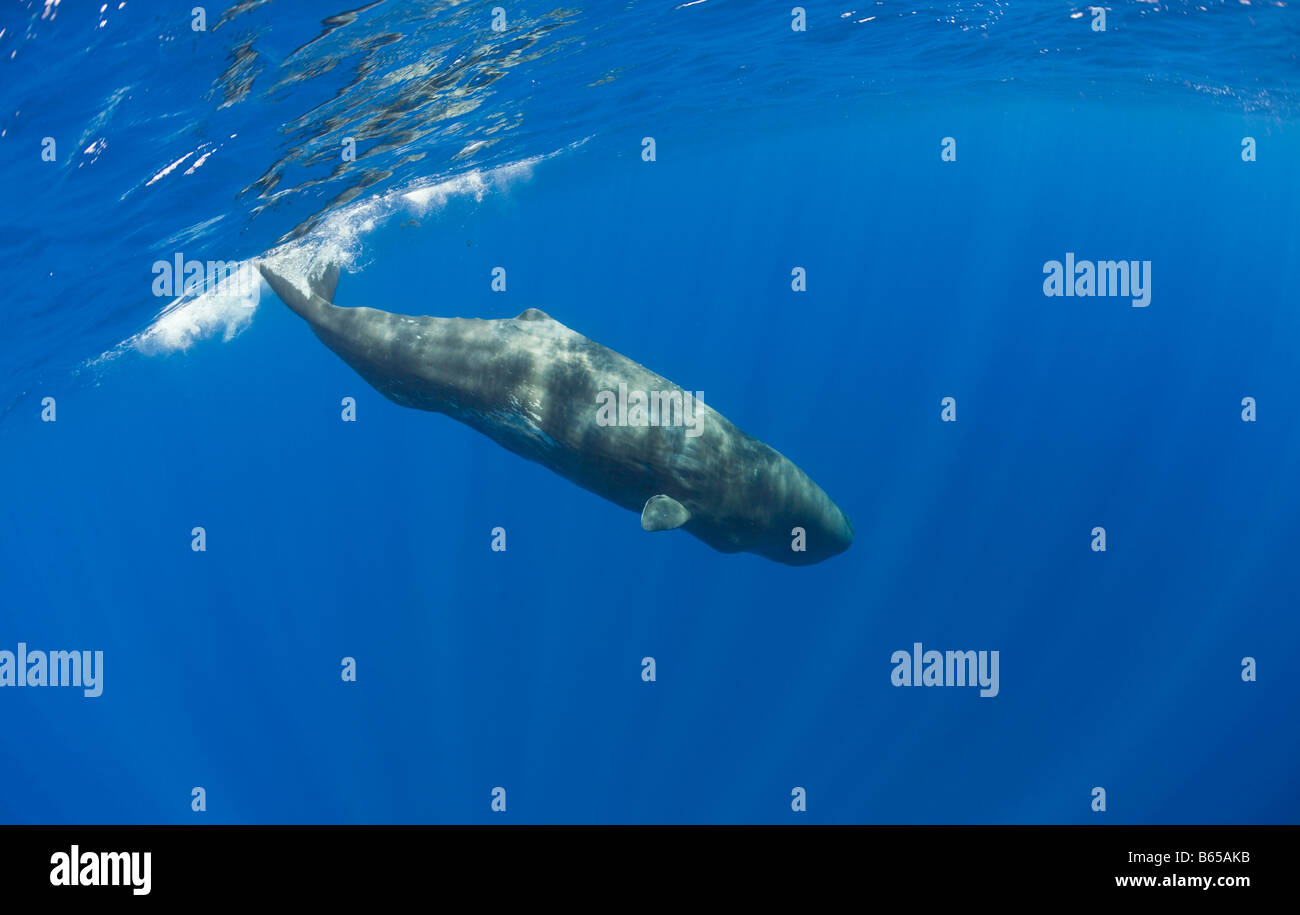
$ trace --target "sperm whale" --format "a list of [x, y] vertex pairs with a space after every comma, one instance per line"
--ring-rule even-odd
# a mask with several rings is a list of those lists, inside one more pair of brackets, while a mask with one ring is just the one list
[[343, 307], [333, 304], [340, 274], [336, 264], [316, 265], [299, 286], [266, 261], [258, 268], [275, 294], [310, 326], [315, 335], [379, 392], [402, 406], [445, 414], [480, 432], [507, 449], [624, 508], [639, 513], [644, 531], [684, 530], [722, 553], [750, 552], [787, 565], [810, 565], [845, 551], [854, 538], [847, 515], [798, 466], [768, 445], [748, 435], [692, 394], [623, 355], [577, 333], [534, 307], [508, 320], [412, 316], [366, 307]]

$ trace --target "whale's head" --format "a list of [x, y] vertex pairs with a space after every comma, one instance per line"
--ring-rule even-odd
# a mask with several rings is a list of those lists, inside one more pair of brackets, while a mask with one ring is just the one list
[[749, 529], [754, 542], [741, 548], [784, 564], [803, 566], [821, 562], [847, 550], [854, 539], [853, 527], [846, 513], [798, 466], [768, 446], [760, 444], [757, 450], [762, 456], [754, 461], [753, 482], [746, 494], [755, 525]]
[[809, 480], [816, 492], [800, 509], [785, 515], [782, 522], [774, 526], [759, 548], [751, 551], [787, 565], [809, 565], [823, 561], [847, 550], [852, 543], [854, 536], [853, 527], [846, 513]]
[[714, 488], [688, 506], [691, 517], [682, 527], [722, 552], [749, 552], [786, 565], [804, 566], [819, 563], [849, 549], [855, 534], [847, 514], [797, 466], [767, 446], [752, 441], [758, 452], [746, 473], [731, 475], [728, 486]]

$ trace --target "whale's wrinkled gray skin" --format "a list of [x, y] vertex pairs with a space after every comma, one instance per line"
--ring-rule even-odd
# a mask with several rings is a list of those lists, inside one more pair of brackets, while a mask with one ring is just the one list
[[[310, 325], [315, 334], [382, 394], [400, 405], [447, 414], [479, 431], [506, 448], [627, 509], [640, 513], [644, 530], [682, 529], [724, 553], [747, 551], [789, 565], [810, 565], [846, 550], [854, 533], [846, 515], [802, 470], [771, 447], [751, 437], [688, 392], [620, 354], [586, 338], [532, 307], [514, 318], [496, 320], [407, 316], [364, 307], [337, 307], [333, 303], [339, 268], [330, 264], [307, 279], [309, 295], [265, 263], [259, 269], [279, 298]], [[618, 392], [622, 383], [628, 391], [679, 392], [694, 412], [694, 429], [684, 425], [601, 425], [597, 418], [600, 392]]]

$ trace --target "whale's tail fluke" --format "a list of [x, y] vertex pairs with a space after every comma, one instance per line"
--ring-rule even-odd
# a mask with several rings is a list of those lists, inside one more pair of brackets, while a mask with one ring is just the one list
[[340, 268], [336, 262], [328, 262], [317, 270], [309, 273], [308, 282], [311, 292], [332, 305], [340, 276]]
[[337, 263], [329, 262], [315, 267], [307, 274], [307, 284], [311, 294], [306, 294], [297, 286], [274, 268], [265, 263], [258, 263], [259, 271], [276, 294], [287, 306], [301, 317], [313, 323], [319, 320], [325, 310], [332, 306], [340, 274]]

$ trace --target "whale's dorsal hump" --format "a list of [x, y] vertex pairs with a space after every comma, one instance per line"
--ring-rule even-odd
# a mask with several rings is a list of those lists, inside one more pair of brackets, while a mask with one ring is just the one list
[[690, 512], [676, 500], [664, 494], [656, 494], [646, 502], [641, 515], [641, 527], [647, 531], [672, 530], [686, 523], [691, 517]]
[[555, 320], [543, 311], [534, 307], [529, 307], [522, 312], [514, 319], [520, 321], [552, 321]]

